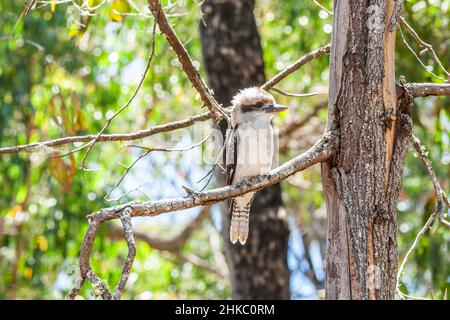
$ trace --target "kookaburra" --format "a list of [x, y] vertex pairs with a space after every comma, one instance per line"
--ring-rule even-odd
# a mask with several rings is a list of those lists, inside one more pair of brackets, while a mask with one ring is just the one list
[[[227, 142], [228, 140], [226, 159], [226, 173], [228, 185], [236, 183], [245, 178], [269, 173], [271, 169], [274, 150], [274, 135], [271, 121], [274, 115], [279, 112], [287, 109], [288, 107], [276, 104], [273, 96], [264, 90], [257, 87], [252, 87], [240, 91], [233, 98], [231, 104], [231, 130], [228, 131]], [[235, 198], [230, 201], [230, 212], [231, 216], [230, 233], [230, 239], [233, 244], [239, 241], [242, 245], [246, 243], [249, 231], [249, 222], [250, 206], [257, 191], [253, 191], [241, 196]]]

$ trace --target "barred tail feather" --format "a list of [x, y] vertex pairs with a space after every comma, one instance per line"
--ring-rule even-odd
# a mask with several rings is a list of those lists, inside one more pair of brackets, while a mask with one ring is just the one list
[[243, 246], [246, 242], [248, 237], [249, 231], [249, 209], [245, 210], [237, 210], [233, 207], [230, 228], [230, 240], [234, 245], [238, 240]]

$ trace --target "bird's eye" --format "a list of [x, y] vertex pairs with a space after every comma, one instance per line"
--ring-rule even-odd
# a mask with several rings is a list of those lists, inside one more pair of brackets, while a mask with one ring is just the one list
[[261, 102], [257, 102], [255, 105], [256, 108], [261, 108], [263, 105], [263, 103]]

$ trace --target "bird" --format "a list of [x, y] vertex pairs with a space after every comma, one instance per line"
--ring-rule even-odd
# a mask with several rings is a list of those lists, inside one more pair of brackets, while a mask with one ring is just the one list
[[[250, 87], [239, 91], [232, 99], [230, 108], [231, 128], [227, 132], [226, 164], [225, 168], [226, 182], [229, 185], [239, 182], [243, 179], [269, 173], [272, 167], [272, 161], [274, 150], [274, 134], [271, 121], [275, 114], [287, 109], [287, 106], [276, 104], [274, 97], [266, 91], [258, 87]], [[231, 217], [230, 228], [230, 241], [234, 244], [238, 241], [243, 245], [247, 242], [249, 231], [249, 217], [251, 204], [257, 191], [253, 191], [229, 200], [229, 208]]]

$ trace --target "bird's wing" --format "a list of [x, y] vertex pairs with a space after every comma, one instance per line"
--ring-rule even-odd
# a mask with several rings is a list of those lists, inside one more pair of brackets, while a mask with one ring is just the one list
[[226, 157], [226, 181], [227, 185], [231, 185], [232, 184], [235, 173], [237, 160], [238, 142], [238, 136], [236, 133], [236, 128], [235, 128], [230, 132], [230, 136], [228, 140], [228, 145]]

